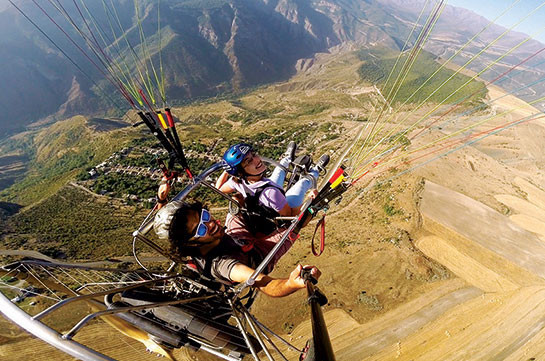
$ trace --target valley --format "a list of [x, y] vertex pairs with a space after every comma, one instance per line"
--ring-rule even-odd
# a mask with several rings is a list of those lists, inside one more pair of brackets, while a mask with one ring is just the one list
[[[544, 248], [545, 160], [540, 147], [545, 136], [544, 121], [531, 121], [468, 145], [427, 164], [409, 159], [370, 167], [368, 175], [328, 213], [326, 252], [318, 259], [310, 254], [309, 242], [314, 226], [309, 226], [272, 274], [283, 277], [298, 263], [315, 264], [324, 272], [319, 285], [330, 300], [324, 313], [338, 360], [372, 360], [487, 359], [538, 360], [545, 357], [543, 313], [545, 282], [543, 271]], [[320, 55], [288, 81], [261, 87], [233, 99], [207, 100], [172, 109], [179, 122], [180, 136], [190, 155], [206, 153], [206, 162], [193, 155], [195, 170], [220, 157], [227, 145], [240, 140], [257, 143], [264, 154], [274, 159], [282, 153], [289, 140], [295, 139], [303, 152], [316, 158], [327, 152], [334, 158], [343, 153], [383, 107], [382, 89], [357, 75], [367, 59], [358, 52]], [[145, 145], [144, 128], [101, 129], [100, 133], [91, 132], [85, 120], [79, 117], [36, 133], [33, 157], [50, 172], [40, 174], [41, 182], [32, 177], [2, 193], [11, 200], [28, 206], [8, 220], [2, 234], [2, 244], [14, 249], [38, 250], [49, 256], [83, 260], [129, 256], [131, 233], [149, 209], [108, 196], [96, 197], [66, 183], [91, 167], [96, 167], [136, 139]], [[426, 104], [419, 110], [412, 104], [387, 114], [381, 136], [411, 151], [482, 121], [473, 131], [483, 131], [537, 112], [535, 108], [512, 96], [493, 101], [506, 93], [491, 86], [474, 101], [487, 105], [469, 114], [459, 115], [473, 106], [461, 109], [444, 124], [429, 126], [423, 122], [402, 137], [395, 138], [395, 122], [406, 117], [408, 125], [424, 117], [436, 104]], [[278, 300], [260, 295], [253, 307], [257, 318], [301, 347], [309, 336], [308, 310], [303, 293], [297, 293]], [[141, 360], [154, 359], [139, 342], [118, 335], [108, 325], [96, 321], [80, 337], [113, 357]], [[7, 325], [0, 335], [0, 354], [23, 360], [36, 351], [60, 360], [71, 359]], [[174, 352], [178, 360], [211, 360], [205, 355], [184, 350]], [[22, 194], [44, 186], [49, 190], [30, 196]], [[64, 168], [57, 165], [65, 156], [74, 162]], [[128, 112], [125, 120], [128, 124], [135, 119]], [[68, 129], [70, 136], [56, 138]], [[476, 90], [482, 82], [473, 82]]]

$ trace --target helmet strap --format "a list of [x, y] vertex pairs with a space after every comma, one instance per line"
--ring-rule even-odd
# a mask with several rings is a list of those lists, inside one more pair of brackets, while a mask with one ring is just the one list
[[248, 177], [262, 177], [265, 173], [267, 169], [266, 168], [260, 173], [254, 175], [247, 173], [241, 166], [241, 171], [240, 171], [242, 179], [247, 180]]

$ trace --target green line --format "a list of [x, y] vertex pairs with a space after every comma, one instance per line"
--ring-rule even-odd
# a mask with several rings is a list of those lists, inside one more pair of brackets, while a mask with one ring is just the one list
[[[414, 109], [384, 137], [369, 151], [365, 154], [364, 158], [368, 156], [380, 143], [384, 139], [386, 139], [396, 132], [402, 124], [424, 104], [439, 90], [445, 85], [455, 76], [476, 59], [490, 47], [498, 41], [510, 31], [542, 7], [545, 6], [545, 3], [543, 3], [520, 20], [490, 43], [477, 54], [474, 56], [437, 88], [424, 100]], [[531, 39], [531, 36], [510, 50], [484, 69], [482, 71], [452, 93], [446, 98], [430, 112], [413, 124], [402, 133], [400, 137], [405, 134], [411, 129], [440, 107], [443, 103], [481, 74], [517, 48]]]

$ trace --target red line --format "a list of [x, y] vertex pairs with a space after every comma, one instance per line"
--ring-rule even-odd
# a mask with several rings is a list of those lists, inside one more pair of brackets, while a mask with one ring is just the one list
[[496, 130], [504, 128], [516, 123], [522, 124], [531, 121], [539, 119], [545, 118], [545, 116], [540, 116], [542, 117], [533, 118], [522, 121], [521, 120], [525, 118], [520, 118], [517, 120], [512, 121], [496, 127], [483, 131], [478, 133], [472, 134], [462, 139], [451, 141], [447, 143], [444, 143], [442, 147], [429, 152], [405, 162], [401, 162], [391, 167], [390, 167], [383, 171], [378, 173], [379, 174], [396, 167], [401, 164], [408, 164], [412, 163], [416, 160], [420, 159], [431, 154], [433, 154], [450, 147], [452, 145], [459, 143], [464, 143], [468, 140], [485, 134], [494, 132]]
[[[518, 67], [539, 54], [544, 51], [545, 51], [545, 47], [540, 50], [522, 61], [494, 79], [487, 83], [481, 88], [476, 91], [470, 95], [466, 97], [464, 101], [471, 98], [473, 96], [506, 75]], [[439, 118], [434, 121], [415, 135], [408, 139], [412, 140], [423, 132], [428, 129], [434, 124], [436, 123], [445, 116], [451, 112], [459, 107], [463, 102], [463, 101], [453, 106], [439, 117]]]

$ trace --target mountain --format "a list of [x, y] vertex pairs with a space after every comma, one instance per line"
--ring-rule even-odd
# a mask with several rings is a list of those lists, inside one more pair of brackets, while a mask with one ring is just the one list
[[[532, 39], [527, 35], [513, 30], [509, 31], [505, 28], [496, 24], [491, 24], [489, 20], [471, 11], [458, 7], [446, 6], [442, 14], [424, 48], [444, 60], [448, 59], [458, 53], [451, 61], [460, 66], [468, 64], [467, 68], [477, 74], [483, 79], [490, 81], [508, 91], [515, 91], [516, 95], [529, 102], [541, 97], [545, 90], [545, 83], [541, 81], [545, 76], [545, 44]], [[423, 5], [423, 1], [415, 0], [410, 1], [396, 0], [379, 0], [382, 6], [406, 21], [416, 17]], [[545, 105], [535, 104], [540, 110], [545, 110]], [[479, 34], [473, 41], [469, 42], [475, 35]], [[521, 89], [530, 83], [528, 88]], [[482, 52], [478, 57], [472, 58]]]
[[[115, 8], [106, 12], [100, 2], [85, 2], [86, 9], [65, 7], [75, 24], [87, 34], [86, 27], [103, 30], [103, 50], [134, 75], [138, 75], [141, 62], [151, 58], [158, 69], [161, 61], [168, 97], [174, 103], [245, 89], [262, 84], [283, 80], [293, 75], [301, 64], [300, 59], [312, 58], [316, 53], [381, 45], [401, 50], [425, 2], [421, 0], [203, 0], [162, 1], [142, 0], [136, 10], [131, 0], [115, 1]], [[53, 121], [77, 114], [94, 115], [118, 115], [129, 107], [115, 88], [93, 64], [101, 65], [64, 17], [52, 5], [42, 7], [55, 24], [33, 3], [20, 0], [15, 3], [34, 23], [58, 45], [53, 44], [13, 7], [0, 6], [0, 30], [4, 35], [0, 40], [0, 83], [6, 84], [0, 96], [0, 105], [4, 111], [0, 118], [0, 136], [24, 129], [29, 124], [40, 120]], [[446, 6], [424, 49], [444, 59], [450, 56], [488, 23], [486, 19], [467, 10]], [[470, 69], [476, 72], [526, 38], [524, 34], [510, 32], [470, 65]], [[535, 41], [528, 41], [482, 76], [490, 80], [532, 54], [543, 45]], [[493, 25], [453, 60], [461, 65], [504, 31], [501, 26]], [[511, 90], [544, 76], [545, 67], [527, 67], [515, 79], [506, 79], [502, 85]], [[78, 11], [92, 13], [94, 22], [81, 20]], [[77, 47], [57, 28], [56, 23], [76, 42]], [[146, 35], [146, 49], [141, 45], [141, 30]], [[542, 85], [537, 84], [530, 91], [540, 94]], [[544, 58], [542, 54], [531, 61], [533, 65]], [[77, 46], [84, 50], [89, 58], [78, 50]], [[159, 25], [157, 18], [158, 10], [161, 15]], [[63, 51], [73, 59], [68, 61]], [[101, 32], [93, 31], [98, 39]], [[83, 72], [77, 69], [72, 62], [78, 65]], [[423, 15], [429, 15], [430, 7]]]

